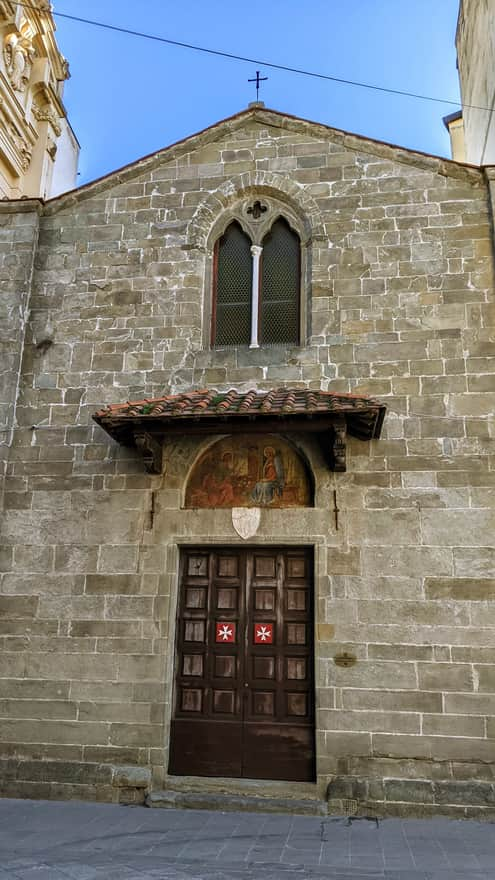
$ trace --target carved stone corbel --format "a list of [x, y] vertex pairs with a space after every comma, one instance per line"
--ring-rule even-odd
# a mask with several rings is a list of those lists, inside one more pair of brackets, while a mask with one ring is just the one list
[[134, 432], [134, 442], [136, 447], [142, 455], [146, 469], [149, 473], [156, 474], [160, 474], [162, 470], [162, 445], [160, 441], [155, 438], [150, 434], [146, 432]]
[[333, 431], [331, 453], [332, 469], [337, 472], [346, 472], [346, 444], [347, 428], [345, 416], [342, 415], [335, 418], [333, 422]]
[[54, 109], [50, 104], [46, 103], [43, 105], [34, 102], [32, 110], [34, 116], [38, 121], [50, 123], [56, 136], [60, 137], [62, 130], [59, 117]]
[[36, 52], [32, 42], [31, 36], [27, 30], [24, 32], [12, 32], [7, 35], [4, 40], [3, 53], [5, 69], [9, 80], [14, 90], [22, 93], [25, 92], [30, 79], [32, 67]]

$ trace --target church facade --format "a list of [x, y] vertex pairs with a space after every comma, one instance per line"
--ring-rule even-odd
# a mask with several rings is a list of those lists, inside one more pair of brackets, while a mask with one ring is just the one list
[[1, 566], [0, 751], [3, 795], [182, 803], [194, 792], [295, 799], [335, 813], [494, 815], [495, 719], [494, 383], [493, 172], [393, 147], [254, 105], [232, 118], [56, 200], [1, 202], [3, 328], [2, 425], [4, 476]]

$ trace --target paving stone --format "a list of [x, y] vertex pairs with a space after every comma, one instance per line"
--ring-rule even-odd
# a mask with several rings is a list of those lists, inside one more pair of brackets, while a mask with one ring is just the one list
[[1, 855], [0, 878], [28, 880], [132, 880], [257, 880], [261, 876], [275, 880], [303, 877], [363, 880], [492, 880], [495, 875], [495, 838], [492, 825], [469, 821], [431, 820], [380, 820], [376, 822], [321, 821], [311, 817], [250, 815], [250, 827], [244, 827], [244, 814], [170, 811], [163, 816], [163, 828], [157, 830], [157, 817], [155, 811], [107, 805], [46, 803], [0, 800]]

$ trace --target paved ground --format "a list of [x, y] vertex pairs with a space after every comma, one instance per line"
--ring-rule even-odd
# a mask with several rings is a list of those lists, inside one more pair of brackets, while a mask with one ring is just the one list
[[148, 809], [97, 804], [11, 800], [0, 800], [0, 880], [150, 880], [296, 880], [302, 878], [331, 878], [335, 880], [472, 880], [495, 880], [495, 826], [470, 821], [432, 820], [354, 820], [298, 816]]

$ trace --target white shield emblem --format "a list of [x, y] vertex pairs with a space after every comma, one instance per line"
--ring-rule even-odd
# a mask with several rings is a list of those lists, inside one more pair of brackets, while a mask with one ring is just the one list
[[232, 520], [234, 528], [241, 538], [247, 539], [255, 535], [258, 529], [260, 522], [260, 516], [261, 512], [259, 507], [249, 508], [236, 507], [238, 508], [232, 508]]

